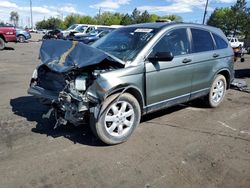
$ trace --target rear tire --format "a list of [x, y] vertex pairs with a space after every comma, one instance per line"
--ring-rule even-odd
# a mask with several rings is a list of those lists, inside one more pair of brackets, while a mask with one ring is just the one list
[[210, 107], [214, 108], [219, 106], [222, 102], [225, 96], [227, 84], [226, 80], [224, 76], [219, 74], [219, 75], [216, 76], [211, 86], [210, 91], [208, 95], [205, 99], [209, 107]]
[[0, 36], [0, 50], [3, 50], [5, 47], [5, 42]]
[[117, 102], [117, 98], [120, 94], [120, 93], [109, 96], [104, 102], [101, 109], [100, 114], [96, 123], [91, 123], [91, 128], [93, 132], [100, 140], [109, 145], [118, 144], [127, 141], [139, 123], [141, 116], [141, 111], [140, 106], [137, 100], [131, 94], [127, 93], [122, 94]]

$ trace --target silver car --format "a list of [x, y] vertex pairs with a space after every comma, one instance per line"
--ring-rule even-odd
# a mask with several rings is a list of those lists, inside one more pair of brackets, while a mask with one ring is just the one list
[[225, 36], [221, 30], [216, 28], [202, 25], [178, 23], [146, 23], [120, 28], [105, 36], [90, 46], [75, 42], [59, 40], [48, 40], [43, 42], [40, 52], [41, 63], [33, 73], [28, 93], [51, 105], [51, 109], [44, 117], [49, 117], [53, 112], [57, 120], [55, 127], [69, 123], [76, 125], [88, 123], [95, 135], [107, 144], [118, 144], [127, 140], [140, 122], [141, 116], [161, 109], [198, 98], [203, 98], [210, 107], [217, 107], [222, 101], [234, 77], [233, 66], [233, 52]]

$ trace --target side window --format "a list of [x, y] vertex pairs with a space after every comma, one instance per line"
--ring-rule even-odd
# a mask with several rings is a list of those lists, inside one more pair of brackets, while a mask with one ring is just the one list
[[192, 51], [195, 53], [200, 52], [210, 51], [214, 49], [214, 45], [213, 41], [209, 32], [203, 30], [197, 29], [191, 29], [193, 45]]
[[228, 47], [228, 43], [223, 39], [219, 36], [215, 34], [213, 34], [213, 37], [216, 43], [216, 44], [217, 49], [224, 49]]
[[83, 32], [85, 27], [84, 26], [80, 26], [82, 27], [79, 27], [78, 31], [81, 32]]
[[164, 35], [156, 45], [154, 46], [153, 51], [154, 53], [159, 52], [172, 52], [174, 56], [188, 54], [190, 50], [189, 49], [189, 42], [187, 34], [187, 30], [183, 28], [184, 29], [179, 29], [173, 30]]
[[90, 27], [89, 33], [90, 32], [95, 30], [95, 27]]
[[107, 33], [108, 35], [108, 31], [102, 31], [104, 32], [100, 33], [99, 38], [100, 38], [106, 35]]
[[88, 27], [86, 31], [86, 33], [88, 33], [92, 31], [94, 29], [92, 27]]

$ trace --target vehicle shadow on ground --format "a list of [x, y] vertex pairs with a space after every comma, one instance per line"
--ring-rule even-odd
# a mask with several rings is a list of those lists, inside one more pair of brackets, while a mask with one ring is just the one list
[[5, 47], [4, 50], [10, 50], [8, 51], [15, 50], [14, 48], [10, 47]]
[[20, 44], [25, 44], [30, 42], [27, 40], [26, 40], [22, 42], [17, 42]]
[[[53, 116], [49, 119], [42, 119], [42, 115], [48, 112], [49, 107], [41, 104], [38, 99], [32, 96], [25, 96], [17, 98], [10, 100], [10, 104], [12, 108], [13, 113], [17, 115], [25, 118], [31, 122], [37, 122], [36, 126], [30, 130], [35, 133], [42, 134], [53, 137], [53, 138], [62, 137], [62, 136], [70, 140], [74, 143], [77, 143], [85, 145], [96, 146], [100, 147], [107, 146], [94, 136], [89, 126], [87, 125], [81, 125], [76, 127], [72, 125], [68, 125], [60, 126], [54, 129], [55, 121]], [[176, 112], [187, 107], [205, 108], [205, 106], [201, 104], [199, 100], [197, 100], [184, 104], [179, 105], [162, 110], [152, 113], [146, 115], [142, 117], [141, 122], [149, 121], [162, 116]]]
[[250, 78], [250, 69], [237, 69], [239, 70], [235, 70], [235, 78]]
[[45, 134], [45, 135], [53, 137], [53, 138], [62, 137], [62, 136], [70, 140], [74, 143], [77, 143], [85, 145], [96, 146], [107, 146], [104, 144], [93, 135], [88, 125], [81, 125], [76, 127], [72, 125], [67, 125], [58, 127], [54, 130], [55, 121], [53, 117], [49, 119], [44, 119], [43, 120], [42, 115], [48, 111], [50, 109], [46, 106], [41, 104], [38, 100], [38, 99], [32, 96], [24, 96], [19, 98], [11, 99], [9, 104], [13, 107], [12, 108], [13, 113], [17, 115], [25, 118], [29, 121], [33, 122], [34, 121], [37, 123], [35, 127], [31, 129], [32, 132], [40, 134]]

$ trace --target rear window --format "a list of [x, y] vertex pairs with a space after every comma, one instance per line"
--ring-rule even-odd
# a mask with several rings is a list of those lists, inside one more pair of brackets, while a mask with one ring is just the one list
[[211, 36], [209, 32], [207, 31], [202, 30], [198, 29], [191, 29], [192, 35], [192, 41], [193, 43], [192, 52], [197, 53], [197, 52], [201, 52], [210, 51], [214, 49], [214, 44]]
[[228, 43], [223, 39], [219, 36], [215, 34], [213, 34], [213, 37], [216, 43], [216, 48], [219, 49], [224, 49], [228, 47]]

